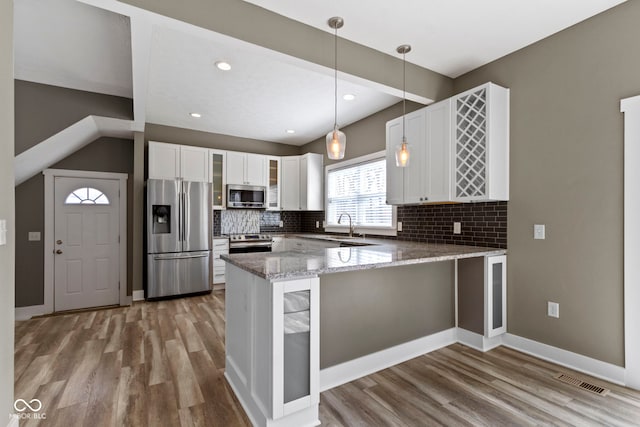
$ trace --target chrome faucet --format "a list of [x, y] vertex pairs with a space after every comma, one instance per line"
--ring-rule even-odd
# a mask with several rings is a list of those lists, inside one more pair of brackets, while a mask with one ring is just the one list
[[350, 214], [346, 213], [341, 213], [338, 219], [337, 223], [340, 224], [341, 224], [341, 220], [343, 215], [347, 215], [349, 219], [349, 237], [353, 237], [354, 228], [352, 223], [352, 219], [350, 215]]

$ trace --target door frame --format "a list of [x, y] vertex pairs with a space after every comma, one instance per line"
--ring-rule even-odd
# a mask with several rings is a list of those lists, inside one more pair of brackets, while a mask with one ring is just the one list
[[131, 304], [132, 297], [127, 295], [127, 184], [128, 174], [120, 173], [85, 171], [54, 169], [45, 169], [43, 173], [45, 182], [44, 189], [44, 305], [45, 313], [54, 313], [54, 307], [54, 238], [55, 223], [54, 212], [54, 182], [56, 177], [99, 179], [119, 180], [120, 201], [119, 218], [119, 280], [120, 284], [119, 291], [119, 306], [127, 306]]
[[640, 326], [640, 306], [640, 264], [637, 260], [640, 256], [640, 225], [636, 219], [640, 211], [640, 170], [638, 166], [640, 162], [640, 95], [621, 100], [621, 110], [624, 114], [624, 315], [625, 379], [625, 386], [640, 390]]

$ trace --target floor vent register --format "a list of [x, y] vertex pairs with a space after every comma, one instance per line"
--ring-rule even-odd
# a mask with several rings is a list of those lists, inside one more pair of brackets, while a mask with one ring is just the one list
[[583, 389], [601, 396], [606, 396], [611, 390], [586, 382], [581, 380], [563, 373], [559, 373], [554, 376], [554, 378], [560, 381]]

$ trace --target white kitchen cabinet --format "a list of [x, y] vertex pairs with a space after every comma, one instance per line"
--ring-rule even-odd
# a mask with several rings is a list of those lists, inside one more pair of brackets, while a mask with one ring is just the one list
[[506, 255], [489, 256], [461, 259], [457, 260], [457, 325], [459, 329], [458, 337], [461, 342], [483, 351], [490, 349], [500, 344], [496, 336], [506, 333], [507, 327], [507, 306]]
[[485, 329], [485, 337], [490, 338], [505, 333], [506, 329], [507, 314], [506, 309], [506, 255], [485, 257]]
[[212, 257], [213, 261], [213, 285], [218, 284], [225, 283], [225, 261], [220, 258], [221, 255], [229, 253], [229, 242], [227, 238], [213, 238], [213, 251], [212, 249], [213, 255]]
[[323, 210], [324, 204], [323, 182], [324, 178], [323, 171], [323, 155], [315, 153], [308, 153], [300, 156], [300, 198], [301, 210], [314, 211], [318, 211]]
[[247, 411], [254, 425], [261, 426], [293, 426], [314, 425], [318, 419], [319, 389], [319, 277], [270, 282], [229, 264], [227, 272], [230, 285], [226, 291], [226, 346], [225, 375]]
[[282, 157], [282, 210], [322, 210], [323, 203], [322, 182], [322, 155], [313, 153], [309, 153], [302, 156], [294, 156]]
[[301, 156], [289, 156], [281, 158], [282, 168], [282, 189], [281, 210], [323, 210], [324, 203], [323, 182], [323, 155], [315, 153], [308, 153]]
[[148, 163], [149, 179], [182, 179], [186, 181], [209, 182], [209, 150], [204, 148], [157, 142], [150, 141], [148, 147]]
[[509, 200], [509, 90], [491, 83], [487, 83], [452, 97], [452, 156], [451, 193], [453, 201]]
[[287, 250], [285, 244], [285, 237], [281, 236], [272, 236], [272, 252], [282, 252]]
[[280, 210], [281, 202], [281, 158], [274, 156], [267, 156], [266, 161], [267, 165], [266, 170], [267, 196], [267, 210]]
[[403, 117], [399, 117], [387, 123], [387, 204], [416, 204], [428, 202], [449, 201], [450, 127], [450, 100], [445, 100], [405, 115], [405, 133], [410, 150], [410, 161], [408, 166], [403, 168], [397, 167], [395, 161], [395, 150], [402, 140]]
[[289, 211], [296, 210], [300, 210], [300, 160], [299, 156], [289, 156], [281, 158], [282, 172], [282, 183], [281, 188], [282, 192], [281, 199], [281, 209]]
[[210, 166], [209, 174], [212, 185], [212, 203], [213, 209], [223, 209], [226, 205], [226, 151], [214, 149], [210, 149], [209, 152], [210, 159], [209, 168]]
[[257, 154], [227, 151], [227, 167], [226, 184], [232, 184], [266, 186], [266, 156]]

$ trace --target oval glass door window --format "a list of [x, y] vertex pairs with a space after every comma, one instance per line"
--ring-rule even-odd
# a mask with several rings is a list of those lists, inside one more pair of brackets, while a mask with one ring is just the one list
[[110, 203], [108, 197], [102, 192], [94, 188], [88, 187], [83, 187], [85, 188], [80, 188], [73, 191], [67, 196], [65, 200], [65, 204], [70, 205], [80, 204], [103, 205], [109, 205]]

